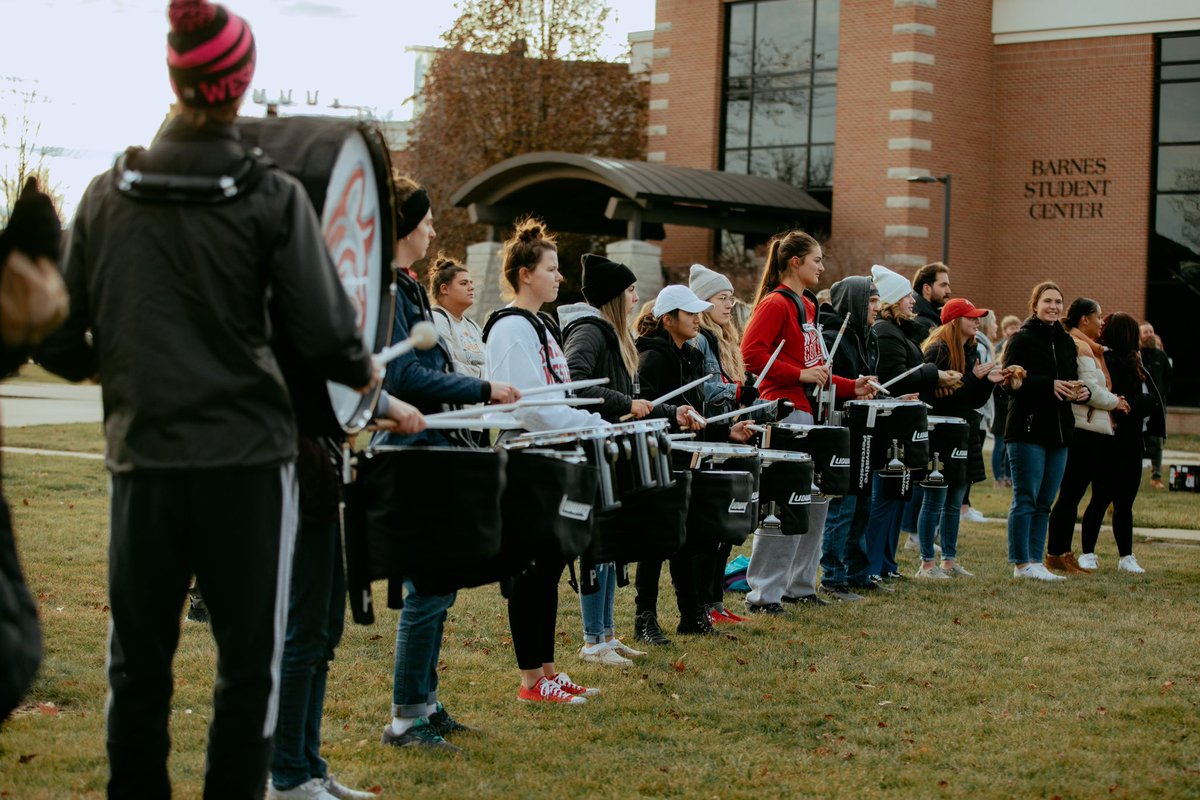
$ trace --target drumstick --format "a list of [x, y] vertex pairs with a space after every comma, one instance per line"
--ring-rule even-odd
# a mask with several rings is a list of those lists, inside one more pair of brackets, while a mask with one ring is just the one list
[[743, 414], [774, 405], [774, 401], [769, 401], [722, 414], [707, 418], [706, 422], [710, 424], [712, 423], [734, 418]]
[[828, 349], [825, 344], [823, 334], [823, 328], [819, 323], [816, 327], [819, 345], [825, 362], [828, 365], [830, 361], [830, 354]]
[[[709, 374], [688, 383], [651, 401], [651, 406], [655, 407], [698, 386], [715, 377], [714, 375]], [[620, 421], [626, 421], [633, 418], [633, 414], [626, 414], [620, 418]]]
[[411, 330], [411, 335], [406, 339], [381, 350], [373, 357], [378, 367], [382, 367], [413, 349], [428, 350], [436, 346], [439, 340], [439, 335], [435, 326], [429, 322], [422, 321], [415, 324]]
[[778, 357], [786, 342], [785, 338], [781, 340], [756, 381], [754, 385], [755, 390], [760, 388], [767, 374]]
[[603, 404], [603, 398], [547, 398], [545, 399], [521, 400], [513, 403], [484, 406], [477, 406], [426, 415], [426, 420], [463, 418], [464, 417], [477, 417], [484, 413], [488, 414], [506, 412], [523, 408], [534, 407], [563, 406], [575, 407]]
[[508, 430], [520, 430], [524, 427], [512, 420], [478, 418], [427, 419], [425, 428], [429, 430], [450, 429], [467, 429], [474, 428]]
[[708, 420], [707, 420], [692, 409], [688, 407], [687, 413], [693, 420], [703, 425], [707, 424]]
[[881, 388], [885, 389], [911, 374], [922, 368], [926, 364], [922, 363], [915, 366], [903, 372], [882, 384]]
[[556, 391], [572, 391], [578, 389], [587, 388], [606, 384], [610, 382], [609, 377], [581, 380], [558, 384], [549, 384], [521, 391], [523, 398], [545, 393]]
[[876, 389], [877, 393], [881, 393], [886, 396], [890, 396], [891, 395], [890, 391], [885, 388], [874, 380], [867, 380], [868, 385]]
[[837, 351], [846, 329], [851, 315], [848, 312], [843, 322], [835, 339], [832, 347], [829, 352], [828, 357], [830, 365], [832, 366], [832, 360]]

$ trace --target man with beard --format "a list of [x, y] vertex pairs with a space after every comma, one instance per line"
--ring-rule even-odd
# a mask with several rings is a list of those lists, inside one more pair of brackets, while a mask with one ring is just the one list
[[950, 297], [951, 293], [948, 266], [940, 262], [934, 262], [921, 267], [915, 274], [913, 280], [913, 289], [917, 299], [914, 310], [917, 315], [916, 319], [921, 341], [915, 342], [919, 347], [933, 329], [941, 325], [940, 317], [941, 309]]

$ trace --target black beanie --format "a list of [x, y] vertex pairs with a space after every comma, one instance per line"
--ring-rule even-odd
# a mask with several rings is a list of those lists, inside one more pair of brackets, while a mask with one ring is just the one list
[[623, 292], [638, 280], [633, 272], [625, 265], [597, 254], [588, 253], [582, 256], [583, 275], [582, 280], [582, 291], [587, 302], [594, 307], [600, 308]]

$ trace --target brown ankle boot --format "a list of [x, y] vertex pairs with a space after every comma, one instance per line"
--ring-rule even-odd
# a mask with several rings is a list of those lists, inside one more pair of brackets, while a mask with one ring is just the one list
[[1047, 554], [1044, 559], [1044, 566], [1049, 570], [1061, 573], [1065, 573], [1069, 572], [1069, 568], [1065, 560], [1064, 556]]
[[1081, 566], [1072, 552], [1068, 552], [1061, 557], [1067, 565], [1067, 570], [1068, 574], [1073, 574], [1090, 575], [1092, 571]]

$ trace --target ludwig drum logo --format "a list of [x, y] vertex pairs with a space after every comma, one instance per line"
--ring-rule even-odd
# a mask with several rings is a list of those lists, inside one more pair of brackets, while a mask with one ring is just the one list
[[912, 440], [913, 442], [928, 441], [928, 431], [916, 431], [913, 435]]
[[325, 243], [334, 261], [339, 278], [353, 305], [360, 334], [366, 334], [369, 299], [369, 256], [372, 251], [377, 233], [378, 219], [374, 209], [368, 207], [367, 183], [365, 167], [360, 164], [355, 166], [348, 179], [342, 186], [332, 213], [324, 226]]
[[792, 493], [788, 501], [788, 505], [800, 505], [811, 504], [811, 494], [802, 495], [797, 493]]
[[586, 521], [590, 517], [592, 510], [592, 505], [571, 500], [563, 495], [559, 508], [559, 515], [569, 519], [580, 521]]
[[967, 458], [967, 451], [957, 448], [952, 449], [951, 458], [954, 459], [959, 459], [959, 460]]
[[850, 464], [850, 458], [833, 455], [831, 458], [829, 465], [832, 468], [849, 468]]
[[749, 506], [748, 502], [735, 499], [731, 501], [728, 511], [731, 514], [739, 514], [746, 513]]

